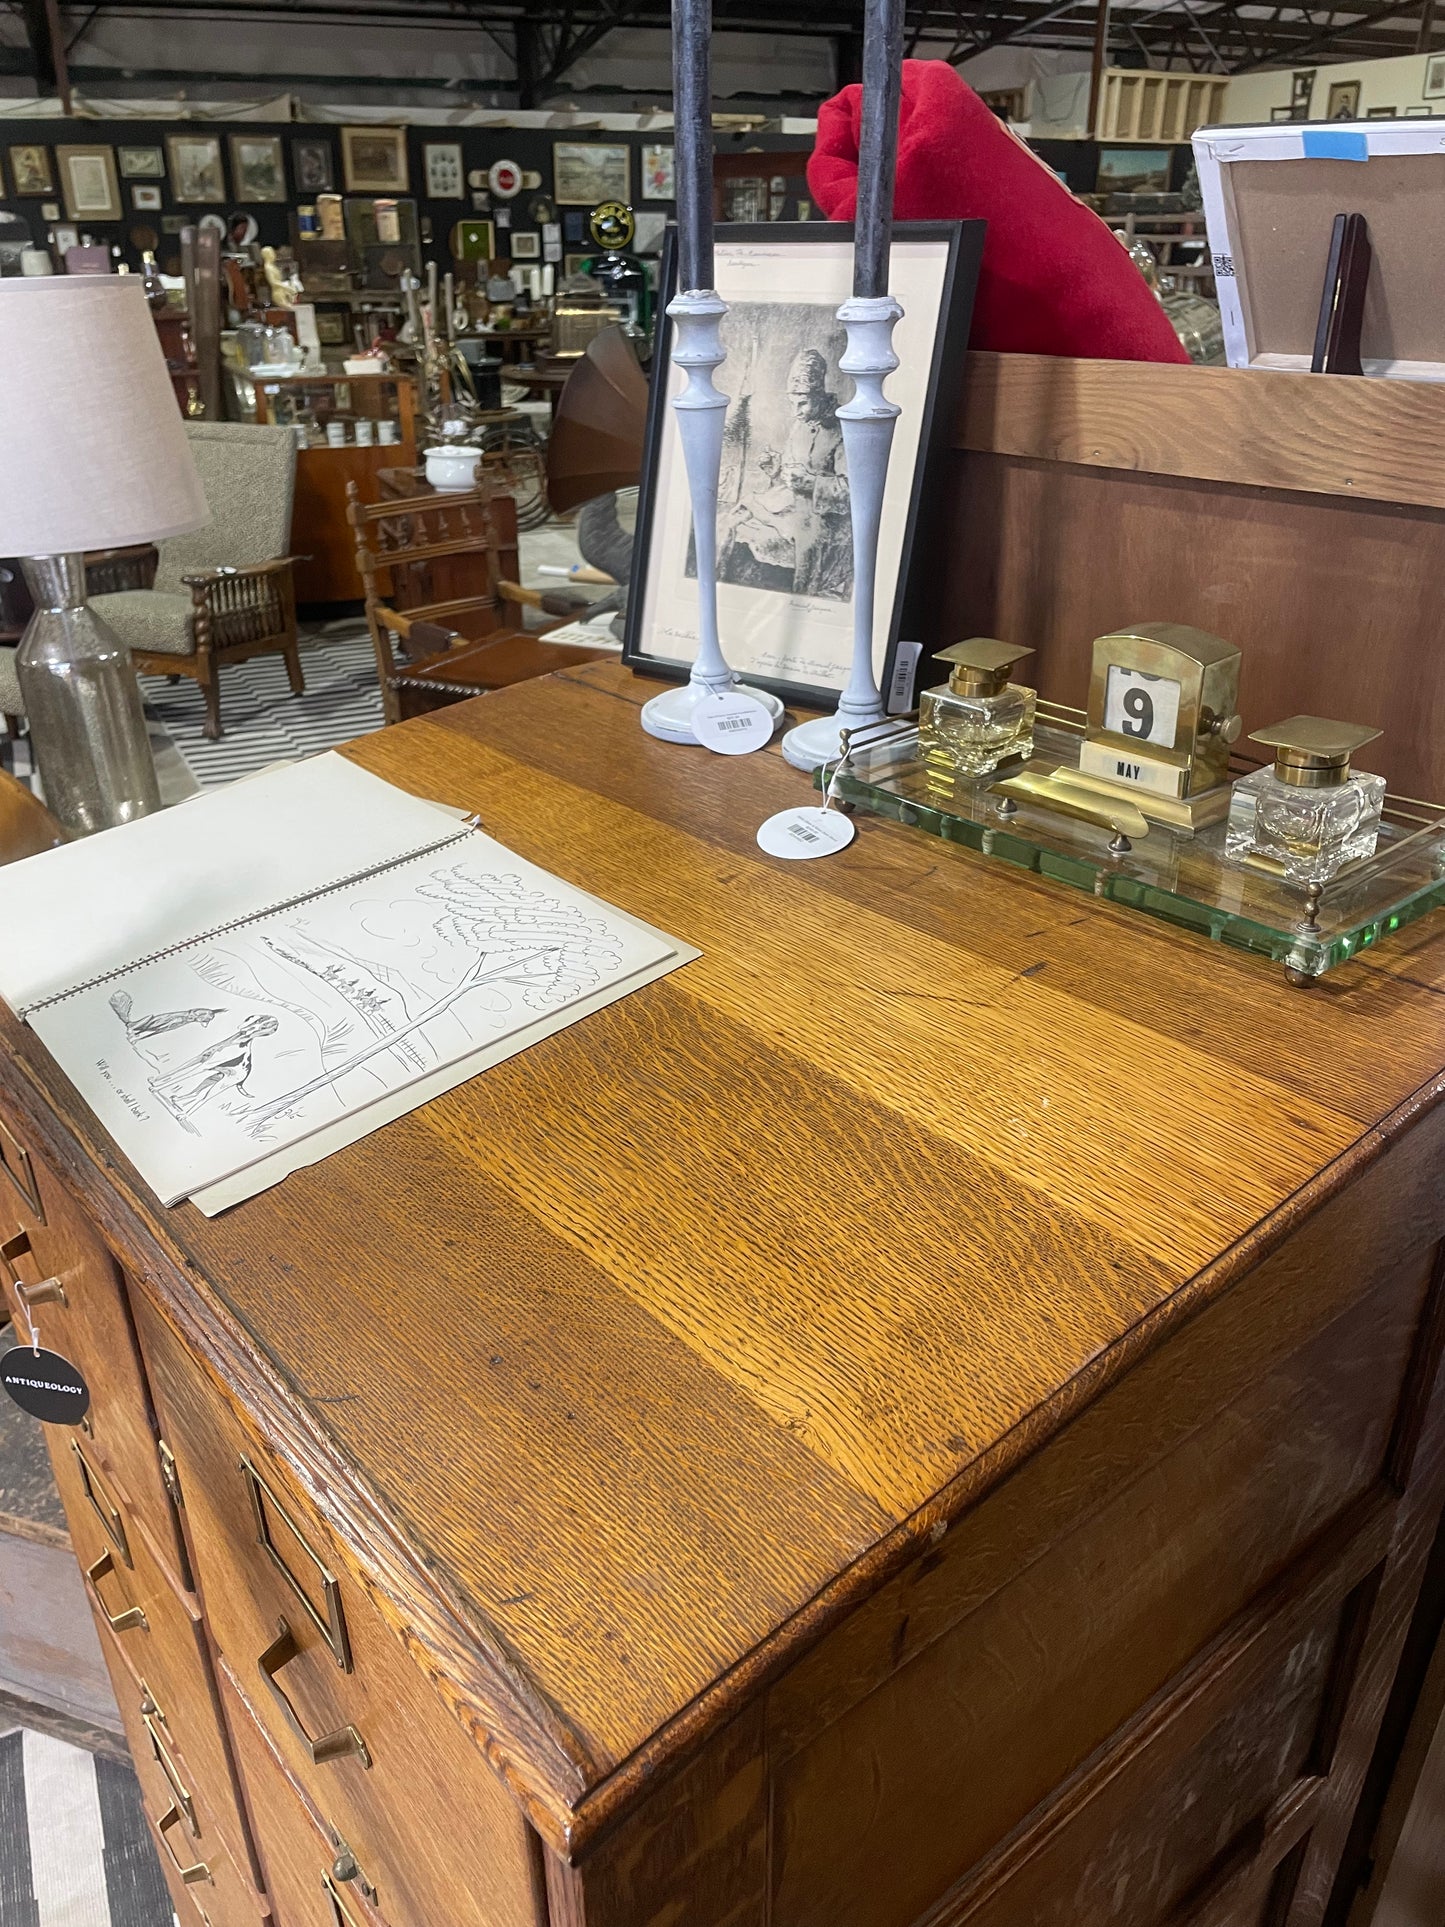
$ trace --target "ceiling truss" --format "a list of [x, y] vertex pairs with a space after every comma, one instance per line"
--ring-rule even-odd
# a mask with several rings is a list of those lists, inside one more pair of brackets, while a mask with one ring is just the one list
[[[20, 18], [25, 44], [0, 51], [0, 70], [31, 76], [40, 91], [53, 90], [57, 69], [94, 92], [120, 75], [87, 52], [87, 35], [107, 16], [171, 14], [238, 26], [382, 23], [473, 30], [495, 42], [514, 75], [488, 91], [509, 93], [519, 106], [533, 106], [568, 91], [572, 70], [617, 27], [667, 29], [670, 0], [156, 0], [57, 5], [55, 0], [0, 0], [0, 9]], [[1115, 65], [1222, 73], [1417, 52], [1432, 45], [1436, 0], [1356, 0], [1353, 6], [1249, 0], [1112, 0], [1107, 59]], [[1100, 0], [908, 0], [907, 47], [961, 62], [1004, 43], [1083, 52], [1093, 48]], [[846, 78], [856, 69], [863, 0], [714, 0], [714, 28], [828, 38], [837, 49], [838, 71]]]

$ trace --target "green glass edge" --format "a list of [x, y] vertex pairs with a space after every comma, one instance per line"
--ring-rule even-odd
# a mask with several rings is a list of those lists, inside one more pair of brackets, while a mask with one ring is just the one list
[[[1285, 931], [1111, 871], [1085, 859], [1056, 853], [998, 826], [982, 824], [869, 784], [843, 769], [830, 776], [834, 794], [873, 813], [965, 847], [995, 861], [1001, 861], [1234, 947], [1278, 961], [1312, 978], [1322, 975], [1445, 903], [1445, 877], [1426, 884], [1354, 926], [1327, 937], [1312, 938], [1297, 928]], [[814, 772], [814, 786], [821, 789], [821, 772]]]

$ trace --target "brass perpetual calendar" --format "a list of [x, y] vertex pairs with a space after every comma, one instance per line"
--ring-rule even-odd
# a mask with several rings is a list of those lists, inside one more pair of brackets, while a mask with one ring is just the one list
[[1144, 816], [1188, 835], [1223, 819], [1229, 806], [1229, 749], [1242, 730], [1237, 708], [1240, 650], [1219, 638], [1182, 624], [1158, 623], [1105, 635], [1094, 642], [1085, 736], [1079, 755], [1079, 776], [1088, 786], [1114, 796], [1128, 796]]

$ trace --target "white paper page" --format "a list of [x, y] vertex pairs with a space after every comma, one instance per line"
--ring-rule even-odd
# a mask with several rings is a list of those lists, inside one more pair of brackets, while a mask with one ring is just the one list
[[[32, 1011], [30, 1022], [104, 1125], [166, 1204], [211, 1186], [517, 1032], [672, 955], [678, 946], [518, 857], [478, 831], [447, 847], [208, 938]], [[435, 831], [437, 815], [423, 803], [426, 826]]]
[[330, 752], [5, 867], [0, 873], [0, 994], [21, 1016], [35, 1002], [211, 929], [437, 840], [437, 809]]

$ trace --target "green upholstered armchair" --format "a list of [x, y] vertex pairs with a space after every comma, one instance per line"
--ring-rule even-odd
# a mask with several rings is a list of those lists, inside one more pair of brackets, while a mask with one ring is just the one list
[[153, 585], [91, 595], [92, 607], [130, 647], [140, 672], [193, 677], [204, 692], [207, 713], [204, 734], [213, 740], [221, 735], [219, 671], [222, 664], [272, 652], [284, 656], [292, 692], [303, 693], [289, 547], [296, 460], [295, 434], [290, 428], [203, 421], [185, 424], [212, 518], [201, 531], [160, 542]]

